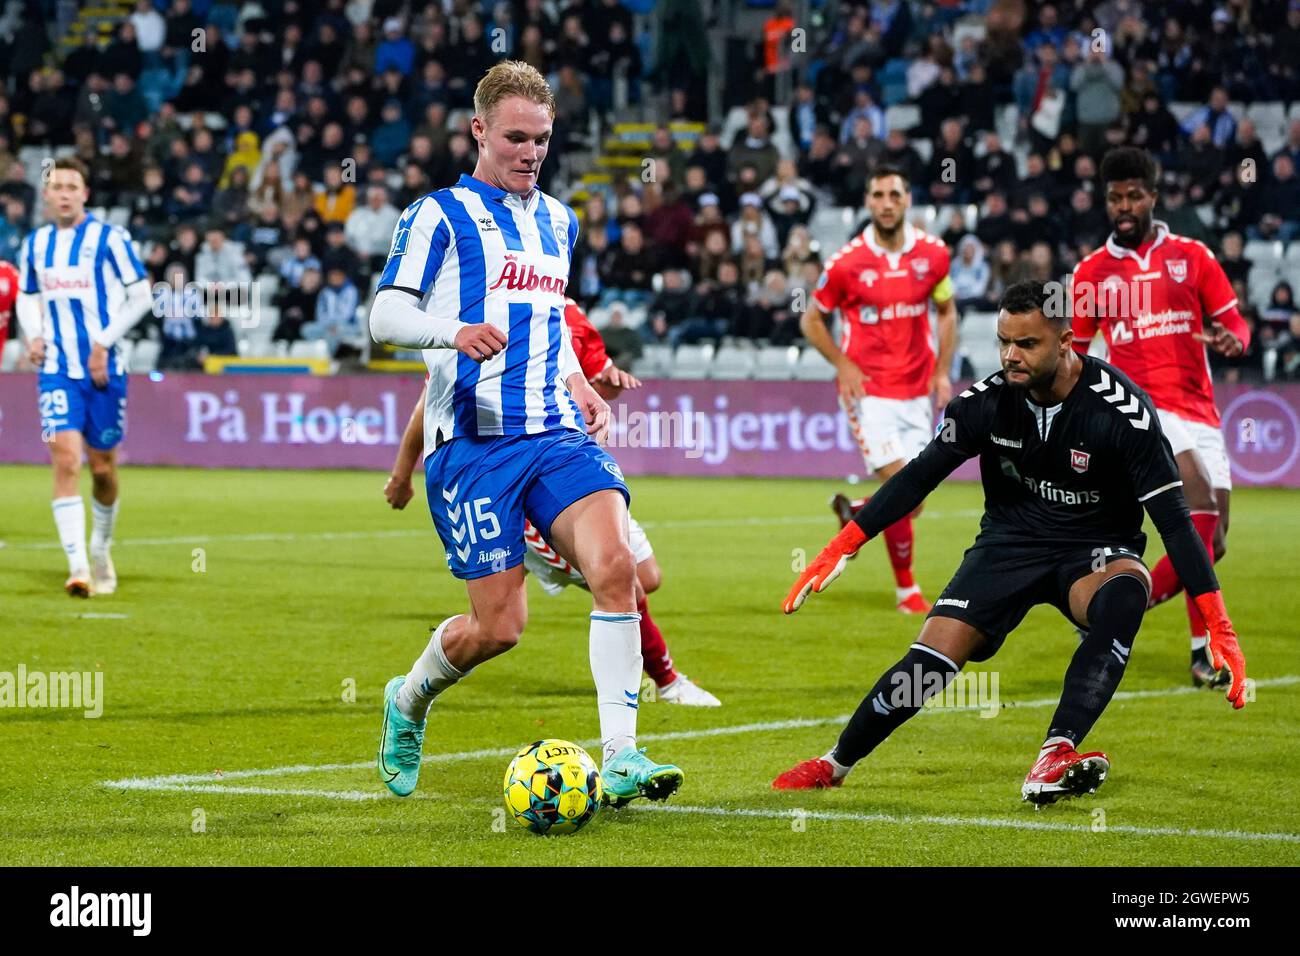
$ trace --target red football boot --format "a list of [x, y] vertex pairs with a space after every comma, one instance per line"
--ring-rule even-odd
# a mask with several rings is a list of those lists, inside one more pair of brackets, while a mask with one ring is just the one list
[[1022, 799], [1040, 805], [1052, 804], [1062, 798], [1095, 792], [1105, 779], [1110, 768], [1109, 758], [1101, 751], [1080, 755], [1068, 741], [1062, 740], [1051, 747], [1043, 750], [1022, 785]]
[[800, 790], [839, 787], [843, 781], [835, 778], [831, 764], [824, 759], [815, 758], [798, 763], [794, 768], [779, 775], [772, 783], [772, 788], [780, 790]]
[[914, 587], [907, 595], [897, 602], [897, 608], [900, 613], [909, 614], [928, 614], [932, 608], [931, 604], [924, 598], [919, 589]]

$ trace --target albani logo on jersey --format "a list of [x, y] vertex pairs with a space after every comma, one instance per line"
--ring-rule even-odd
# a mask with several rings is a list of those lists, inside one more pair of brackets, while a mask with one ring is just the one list
[[489, 291], [495, 290], [503, 285], [506, 289], [524, 291], [535, 291], [539, 290], [564, 296], [568, 278], [567, 274], [563, 275], [556, 274], [550, 275], [540, 273], [530, 264], [521, 267], [514, 256], [506, 256], [506, 261], [501, 274], [495, 283], [490, 287]]
[[65, 278], [48, 272], [43, 276], [42, 285], [44, 290], [48, 292], [65, 291], [90, 291], [94, 284], [88, 276], [80, 275], [73, 275]]

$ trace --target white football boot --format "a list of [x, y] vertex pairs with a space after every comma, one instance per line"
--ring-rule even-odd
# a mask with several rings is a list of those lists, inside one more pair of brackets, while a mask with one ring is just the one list
[[658, 698], [664, 702], [699, 707], [721, 707], [721, 702], [715, 695], [700, 687], [683, 674], [679, 674], [676, 680], [668, 685], [657, 690]]

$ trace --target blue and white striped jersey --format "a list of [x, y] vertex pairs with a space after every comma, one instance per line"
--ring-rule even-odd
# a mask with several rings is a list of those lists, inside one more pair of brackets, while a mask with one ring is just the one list
[[482, 364], [452, 349], [427, 349], [422, 352], [429, 374], [425, 414], [426, 448], [431, 452], [441, 438], [530, 434], [561, 428], [585, 430], [583, 419], [563, 380], [578, 369], [571, 347], [564, 348], [568, 333], [563, 317], [571, 253], [578, 234], [577, 216], [566, 204], [534, 188], [526, 200], [464, 174], [455, 186], [435, 191], [410, 205], [399, 220], [378, 289], [398, 288], [419, 296], [423, 311], [469, 323], [490, 322], [507, 333], [507, 348]]
[[[88, 214], [77, 227], [60, 229], [53, 223], [35, 229], [24, 241], [19, 260], [21, 292], [42, 295], [45, 360], [42, 371], [78, 379], [85, 378], [94, 337], [106, 327], [125, 298], [125, 287], [148, 276], [134, 249], [128, 232]], [[115, 344], [108, 359], [110, 377], [126, 374], [120, 351]]]

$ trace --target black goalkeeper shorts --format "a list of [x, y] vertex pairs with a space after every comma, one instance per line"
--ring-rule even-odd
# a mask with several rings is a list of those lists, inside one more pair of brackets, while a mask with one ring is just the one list
[[1070, 613], [1069, 594], [1072, 585], [1079, 579], [1120, 558], [1141, 559], [1140, 550], [1121, 546], [1089, 545], [1062, 546], [1038, 544], [977, 542], [965, 552], [958, 570], [935, 602], [928, 616], [953, 618], [969, 624], [985, 635], [987, 640], [970, 659], [976, 662], [987, 660], [999, 650], [1007, 635], [1017, 627], [1032, 607], [1043, 603], [1054, 606], [1072, 623], [1077, 624]]

